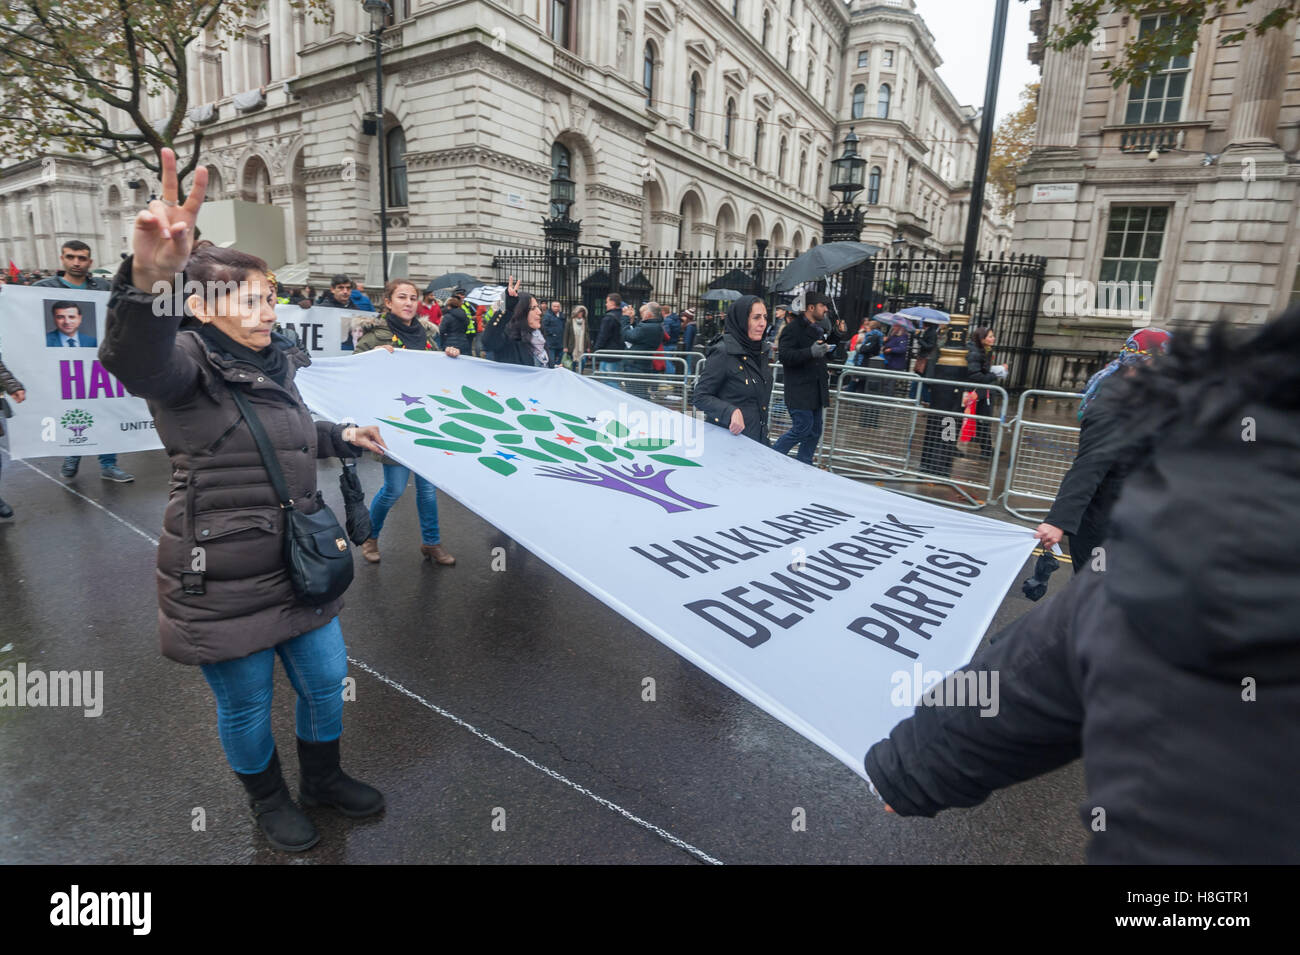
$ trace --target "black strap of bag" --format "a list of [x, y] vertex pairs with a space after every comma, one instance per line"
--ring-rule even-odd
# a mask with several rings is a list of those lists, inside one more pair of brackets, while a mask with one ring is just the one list
[[284, 554], [289, 577], [295, 593], [303, 602], [315, 605], [327, 603], [342, 595], [353, 580], [354, 566], [346, 534], [318, 490], [316, 496], [318, 508], [310, 514], [304, 513], [294, 505], [277, 458], [261, 422], [240, 387], [231, 387], [230, 392], [252, 434], [284, 514]]

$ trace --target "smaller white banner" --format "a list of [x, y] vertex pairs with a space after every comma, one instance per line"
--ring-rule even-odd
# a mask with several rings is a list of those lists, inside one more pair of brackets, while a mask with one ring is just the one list
[[1046, 183], [1038, 184], [1033, 187], [1032, 202], [1072, 202], [1077, 200], [1078, 196], [1079, 184], [1075, 183]]

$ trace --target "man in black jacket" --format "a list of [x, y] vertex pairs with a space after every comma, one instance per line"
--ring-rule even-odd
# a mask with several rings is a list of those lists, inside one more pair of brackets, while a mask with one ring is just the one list
[[474, 327], [474, 313], [472, 308], [465, 303], [464, 298], [467, 293], [465, 289], [457, 287], [443, 306], [440, 330], [443, 347], [455, 347], [465, 354], [472, 354], [471, 331]]
[[793, 422], [792, 427], [773, 445], [776, 452], [786, 455], [795, 444], [800, 445], [796, 457], [801, 462], [811, 465], [823, 427], [823, 411], [829, 404], [829, 380], [826, 356], [839, 341], [839, 335], [824, 321], [831, 301], [821, 293], [809, 292], [804, 296], [805, 310], [802, 316], [792, 319], [781, 333], [777, 350], [783, 369], [785, 403]]
[[[605, 298], [606, 312], [600, 323], [593, 351], [625, 351], [623, 332], [622, 301], [620, 294], [612, 293]], [[607, 360], [602, 358], [597, 360], [599, 372], [617, 373], [623, 370], [621, 360]], [[613, 386], [620, 387], [619, 382], [607, 381]]]
[[[1092, 564], [1000, 634], [968, 665], [950, 676], [865, 757], [864, 769], [879, 796], [898, 814], [931, 816], [945, 808], [978, 805], [995, 789], [1037, 776], [1083, 756], [1088, 792], [1079, 815], [1092, 832], [1088, 855], [1091, 862], [1145, 864], [1300, 863], [1299, 769], [1296, 760], [1279, 756], [1294, 751], [1300, 719], [1300, 593], [1294, 582], [1300, 559], [1300, 477], [1300, 307], [1237, 341], [1219, 327], [1203, 347], [1175, 340], [1170, 358], [1131, 378], [1117, 378], [1116, 429], [1127, 435], [1121, 459], [1131, 463], [1104, 542], [1104, 569]], [[995, 708], [960, 705], [972, 682], [997, 675]]]

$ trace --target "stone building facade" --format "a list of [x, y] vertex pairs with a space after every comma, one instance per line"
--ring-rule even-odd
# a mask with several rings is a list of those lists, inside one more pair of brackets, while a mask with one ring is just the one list
[[1238, 324], [1260, 324], [1300, 297], [1296, 228], [1300, 202], [1300, 58], [1296, 24], [1225, 47], [1218, 38], [1275, 7], [1280, 0], [1261, 0], [1201, 28], [1193, 55], [1165, 60], [1159, 73], [1140, 85], [1113, 88], [1102, 65], [1122, 41], [1158, 24], [1155, 17], [1104, 16], [1093, 45], [1063, 53], [1046, 48], [1043, 41], [1066, 13], [1064, 0], [1042, 0], [1030, 19], [1037, 36], [1029, 55], [1042, 69], [1036, 145], [1018, 177], [1015, 229], [1016, 249], [1049, 258], [1036, 344], [1059, 348], [1111, 348], [1139, 326], [1196, 327], [1221, 317]]
[[[858, 202], [869, 202], [863, 239], [887, 245], [896, 240], [937, 250], [959, 249], [979, 118], [957, 102], [935, 74], [940, 57], [911, 0], [732, 0], [689, 3], [684, 0], [397, 0], [384, 40], [383, 125], [373, 136], [362, 130], [374, 107], [373, 49], [361, 0], [337, 0], [326, 23], [316, 23], [280, 0], [261, 8], [242, 40], [209, 36], [192, 46], [188, 77], [213, 198], [272, 204], [284, 210], [286, 262], [308, 264], [314, 280], [339, 271], [364, 275], [379, 247], [379, 178], [387, 176], [389, 251], [405, 254], [404, 270], [417, 277], [454, 269], [485, 275], [497, 249], [539, 244], [554, 167], [565, 156], [578, 189], [572, 216], [582, 222], [582, 242], [661, 250], [740, 252], [767, 238], [772, 253], [802, 251], [819, 242], [830, 167], [851, 127], [858, 133], [872, 178]], [[92, 242], [99, 264], [110, 266], [128, 246], [131, 220], [158, 185], [139, 167], [56, 154], [0, 168], [0, 261], [52, 268], [60, 241], [77, 236]], [[1011, 227], [987, 215], [984, 248], [1004, 249]], [[386, 142], [386, 169], [379, 168], [378, 136]]]

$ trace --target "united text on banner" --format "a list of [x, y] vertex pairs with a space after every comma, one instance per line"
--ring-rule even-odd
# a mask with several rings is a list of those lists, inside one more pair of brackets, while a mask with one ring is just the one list
[[[621, 614], [862, 774], [865, 750], [911, 712], [915, 697], [900, 706], [894, 692], [900, 672], [952, 670], [968, 660], [1035, 542], [1027, 529], [930, 505], [808, 467], [746, 439], [561, 369], [534, 369], [443, 355], [374, 351], [361, 356], [317, 361], [297, 378], [309, 407], [328, 418], [379, 424], [394, 455]], [[540, 606], [538, 624], [563, 626], [563, 608]]]

